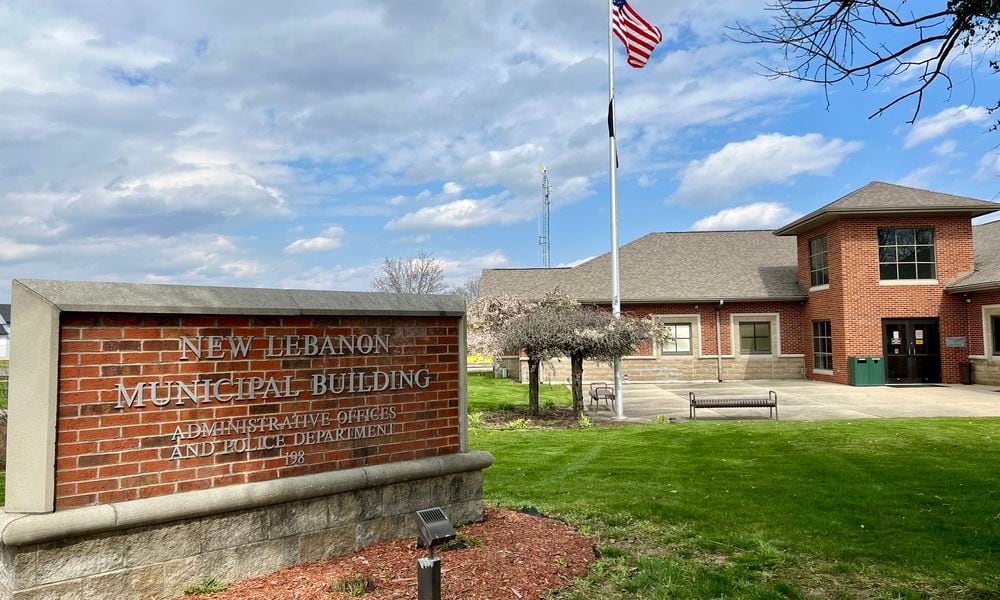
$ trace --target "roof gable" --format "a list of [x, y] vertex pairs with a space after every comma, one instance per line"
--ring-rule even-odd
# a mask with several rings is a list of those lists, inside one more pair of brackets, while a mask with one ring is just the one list
[[903, 213], [924, 214], [928, 213], [949, 214], [966, 214], [971, 218], [1000, 210], [1000, 204], [966, 197], [875, 181], [808, 214], [777, 230], [775, 234], [781, 236], [796, 235], [843, 216], [888, 213]]
[[973, 226], [974, 269], [972, 273], [948, 285], [949, 291], [957, 292], [1000, 287], [1000, 219], [989, 223]]

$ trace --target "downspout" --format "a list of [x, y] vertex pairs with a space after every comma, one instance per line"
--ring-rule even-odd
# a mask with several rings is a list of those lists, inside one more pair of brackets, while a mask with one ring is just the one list
[[721, 319], [720, 315], [722, 306], [724, 301], [720, 298], [719, 303], [715, 308], [716, 325], [717, 367], [717, 379], [720, 384], [723, 380], [722, 361], [721, 338]]

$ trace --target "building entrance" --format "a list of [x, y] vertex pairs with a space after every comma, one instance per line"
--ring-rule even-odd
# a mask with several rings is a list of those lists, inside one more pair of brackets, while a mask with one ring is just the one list
[[941, 383], [941, 373], [939, 327], [937, 319], [885, 319], [883, 322], [886, 383]]

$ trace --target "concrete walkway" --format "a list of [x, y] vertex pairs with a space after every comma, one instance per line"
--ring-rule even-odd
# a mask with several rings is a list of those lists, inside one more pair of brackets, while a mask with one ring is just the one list
[[[639, 422], [651, 421], [659, 415], [685, 420], [689, 418], [688, 392], [693, 391], [709, 394], [766, 395], [770, 389], [778, 394], [779, 416], [780, 420], [813, 420], [914, 417], [1000, 417], [1000, 386], [962, 385], [935, 387], [856, 387], [812, 381], [743, 381], [718, 383], [627, 384], [623, 390], [625, 414], [631, 420]], [[768, 409], [698, 409], [698, 420], [753, 419], [768, 419]], [[591, 409], [585, 386], [585, 402], [590, 418], [610, 419], [613, 415], [611, 410], [602, 405], [599, 409]]]

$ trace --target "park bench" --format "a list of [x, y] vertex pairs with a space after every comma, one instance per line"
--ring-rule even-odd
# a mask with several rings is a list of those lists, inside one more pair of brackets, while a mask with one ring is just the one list
[[777, 393], [770, 390], [767, 395], [703, 395], [699, 396], [694, 392], [689, 392], [690, 410], [690, 416], [691, 420], [696, 420], [696, 409], [701, 408], [769, 408], [769, 415], [778, 421]]
[[605, 404], [612, 408], [614, 407], [615, 397], [614, 387], [610, 384], [605, 382], [595, 382], [590, 384], [589, 388], [590, 400], [590, 406], [593, 407], [594, 403], [597, 403], [598, 409], [601, 400], [604, 400]]

